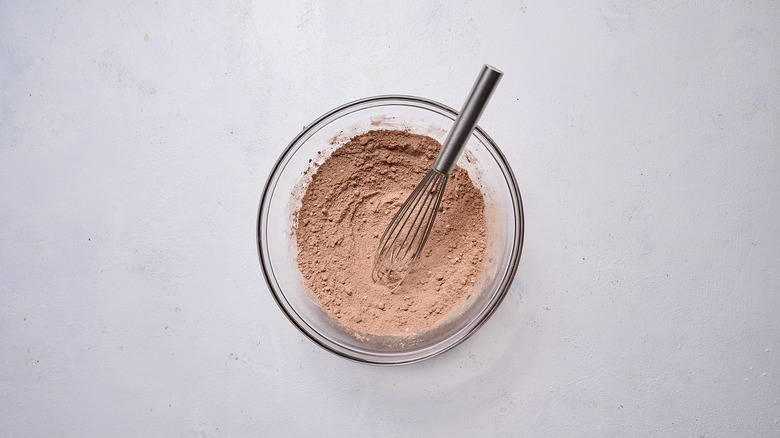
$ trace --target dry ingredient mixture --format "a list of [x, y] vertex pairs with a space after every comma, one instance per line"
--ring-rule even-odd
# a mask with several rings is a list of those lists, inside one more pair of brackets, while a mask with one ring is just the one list
[[354, 137], [336, 151], [317, 168], [304, 194], [294, 230], [298, 249], [298, 264], [307, 288], [315, 295], [319, 305], [342, 324], [359, 332], [380, 335], [410, 333], [431, 327], [445, 316], [461, 298], [471, 298], [471, 288], [482, 268], [485, 249], [485, 222], [483, 197], [464, 169], [457, 166], [449, 179], [438, 215], [422, 255], [402, 284], [393, 291], [394, 284], [374, 283], [371, 275], [377, 244], [390, 219], [431, 166], [442, 145], [429, 137], [396, 130], [374, 130]]

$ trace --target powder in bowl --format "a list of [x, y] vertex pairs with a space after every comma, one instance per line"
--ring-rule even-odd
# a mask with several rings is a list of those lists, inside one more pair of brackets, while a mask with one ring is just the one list
[[354, 136], [323, 162], [312, 176], [296, 213], [294, 230], [298, 252], [297, 263], [305, 283], [322, 309], [345, 326], [359, 332], [376, 335], [412, 333], [432, 327], [446, 316], [460, 300], [470, 298], [471, 289], [482, 269], [485, 250], [485, 220], [483, 195], [463, 168], [456, 167], [449, 179], [437, 218], [422, 254], [403, 283], [394, 290], [394, 284], [375, 283], [371, 276], [376, 248], [381, 236], [393, 215], [432, 165], [441, 145], [430, 137], [397, 130], [376, 130]]

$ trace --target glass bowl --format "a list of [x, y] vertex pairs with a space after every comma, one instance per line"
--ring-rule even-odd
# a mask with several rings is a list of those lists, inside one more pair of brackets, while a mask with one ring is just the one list
[[295, 236], [293, 231], [294, 217], [311, 176], [310, 168], [320, 164], [336, 149], [355, 135], [374, 129], [397, 129], [430, 136], [442, 143], [457, 114], [453, 109], [431, 100], [409, 96], [392, 95], [365, 98], [339, 107], [325, 114], [306, 127], [287, 147], [274, 166], [263, 191], [258, 213], [257, 236], [260, 263], [270, 291], [281, 309], [292, 323], [314, 342], [331, 352], [346, 358], [361, 362], [386, 365], [406, 364], [432, 357], [450, 349], [470, 336], [490, 317], [505, 296], [514, 277], [521, 254], [524, 229], [522, 203], [516, 181], [505, 158], [493, 140], [479, 127], [475, 129], [457, 165], [465, 169], [484, 196], [487, 227], [485, 263], [471, 294], [474, 299], [457, 303], [454, 309], [432, 328], [409, 334], [378, 336], [355, 332], [324, 312], [304, 286], [303, 278], [298, 269]]

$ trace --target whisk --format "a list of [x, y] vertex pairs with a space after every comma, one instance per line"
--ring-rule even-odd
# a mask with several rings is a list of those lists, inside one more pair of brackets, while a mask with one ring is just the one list
[[431, 231], [440, 206], [448, 178], [463, 150], [503, 73], [491, 66], [484, 65], [462, 109], [455, 120], [432, 167], [412, 192], [393, 217], [383, 234], [376, 250], [372, 275], [374, 281], [381, 280], [391, 282], [397, 281], [396, 288], [404, 280], [421, 253]]

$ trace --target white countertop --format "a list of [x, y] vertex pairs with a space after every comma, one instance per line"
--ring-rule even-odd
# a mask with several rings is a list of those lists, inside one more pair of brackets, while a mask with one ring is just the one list
[[[18, 2], [0, 5], [0, 436], [779, 436], [780, 430], [780, 3], [771, 1], [702, 4], [695, 2], [420, 2], [131, 2]], [[419, 364], [387, 368], [352, 363], [324, 351], [299, 333], [277, 308], [263, 280], [256, 253], [255, 226], [260, 193], [274, 161], [301, 128], [329, 109], [361, 97], [391, 93], [423, 96], [459, 108], [483, 62], [506, 72], [480, 124], [504, 150], [517, 178], [525, 206], [526, 239], [517, 277], [504, 303], [480, 331], [450, 352]]]

